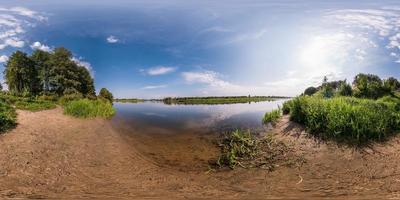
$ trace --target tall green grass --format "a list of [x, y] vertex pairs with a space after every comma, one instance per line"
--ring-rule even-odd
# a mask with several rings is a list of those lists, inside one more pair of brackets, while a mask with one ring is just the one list
[[333, 139], [354, 144], [361, 144], [373, 140], [381, 140], [392, 134], [400, 129], [400, 114], [396, 108], [398, 104], [384, 99], [376, 101], [377, 100], [360, 99], [352, 97], [342, 97], [327, 99], [314, 97], [302, 96], [293, 99], [285, 105], [289, 107], [290, 119], [294, 121], [305, 125], [309, 133], [316, 135], [324, 139]]
[[0, 133], [5, 131], [15, 126], [16, 124], [16, 113], [14, 108], [9, 105], [9, 104], [2, 100], [0, 100]]
[[264, 124], [272, 123], [272, 124], [276, 123], [278, 119], [279, 119], [281, 115], [281, 111], [280, 109], [276, 109], [266, 113], [265, 114], [262, 121], [263, 121]]
[[64, 106], [64, 112], [65, 114], [80, 118], [93, 118], [97, 117], [106, 118], [110, 118], [115, 114], [115, 110], [110, 102], [102, 100], [97, 100], [82, 99], [78, 100], [75, 100], [67, 102]]

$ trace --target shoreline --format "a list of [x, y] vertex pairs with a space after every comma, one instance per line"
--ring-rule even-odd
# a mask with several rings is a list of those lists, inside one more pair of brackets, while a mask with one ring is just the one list
[[[137, 148], [123, 135], [114, 130], [109, 121], [101, 119], [78, 119], [63, 115], [61, 107], [55, 109], [36, 112], [18, 110], [17, 127], [0, 136], [0, 198], [125, 198], [222, 198], [226, 199], [261, 198], [304, 198], [308, 197], [321, 198], [325, 197], [338, 198], [395, 198], [400, 196], [400, 167], [394, 161], [400, 159], [400, 137], [394, 137], [384, 144], [376, 144], [362, 151], [330, 144], [324, 144], [307, 137], [301, 129], [283, 118], [272, 131], [278, 139], [284, 141], [307, 160], [300, 168], [279, 167], [274, 171], [270, 172], [260, 169], [250, 169], [222, 170], [205, 174], [206, 170], [184, 171], [160, 165]], [[138, 143], [142, 142], [138, 138], [130, 137]]]

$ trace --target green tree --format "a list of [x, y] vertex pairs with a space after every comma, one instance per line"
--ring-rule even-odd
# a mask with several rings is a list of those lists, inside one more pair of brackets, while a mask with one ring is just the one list
[[384, 85], [385, 89], [386, 89], [391, 92], [398, 91], [400, 88], [400, 83], [397, 79], [393, 77], [389, 77], [388, 79], [384, 80]]
[[365, 74], [359, 73], [355, 78], [353, 82], [353, 85], [355, 89], [353, 94], [357, 97], [365, 98], [369, 98], [376, 99], [385, 95], [386, 91], [383, 86], [383, 82], [382, 81], [377, 75], [369, 74]]
[[343, 81], [339, 86], [337, 93], [341, 96], [351, 96], [353, 92], [352, 89], [352, 87], [345, 81]]
[[80, 83], [78, 90], [84, 95], [87, 97], [94, 97], [96, 96], [94, 84], [94, 81], [89, 72], [85, 67], [80, 66], [79, 65], [77, 69], [78, 75], [78, 80]]
[[29, 94], [34, 95], [39, 92], [40, 88], [38, 88], [39, 82], [37, 72], [34, 61], [27, 56], [27, 54], [20, 51], [17, 51], [11, 55], [5, 66], [5, 72], [4, 70], [5, 79], [11, 93], [19, 95], [28, 93]]
[[0, 93], [3, 89], [3, 87], [1, 81], [0, 84]]
[[40, 50], [36, 50], [32, 53], [31, 58], [35, 63], [35, 67], [38, 73], [38, 77], [40, 86], [40, 90], [44, 91], [45, 93], [49, 92], [50, 88], [50, 77], [49, 73], [51, 68], [50, 57], [51, 59], [51, 53]]
[[304, 95], [312, 96], [314, 94], [318, 91], [318, 89], [314, 87], [310, 86], [312, 87], [308, 87], [304, 92]]
[[65, 89], [74, 89], [79, 91], [80, 86], [80, 82], [78, 80], [78, 68], [76, 63], [72, 61], [72, 53], [68, 50], [62, 47], [54, 49], [54, 53], [51, 56], [50, 62], [51, 66], [49, 77], [50, 88], [59, 95], [63, 95]]
[[106, 88], [102, 88], [99, 93], [99, 97], [102, 98], [106, 99], [111, 102], [113, 102], [113, 97], [112, 93], [107, 90]]

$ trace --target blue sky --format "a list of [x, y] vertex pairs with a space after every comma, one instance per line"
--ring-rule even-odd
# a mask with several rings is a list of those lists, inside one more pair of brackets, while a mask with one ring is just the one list
[[336, 1], [261, 1], [257, 0], [185, 1], [152, 1], [138, 0], [88, 1], [18, 0], [0, 0], [0, 69], [11, 53], [16, 50], [23, 50], [29, 52], [37, 48], [49, 51], [58, 46], [64, 46], [73, 52], [75, 61], [87, 67], [95, 79], [96, 88], [106, 87], [110, 89], [116, 97], [158, 98], [168, 96], [250, 95], [295, 95], [301, 93], [308, 85], [318, 85], [324, 76], [328, 76], [330, 80], [351, 79], [359, 72], [377, 74], [384, 78], [391, 76], [400, 78], [400, 4], [395, 1], [362, 1], [358, 2]]

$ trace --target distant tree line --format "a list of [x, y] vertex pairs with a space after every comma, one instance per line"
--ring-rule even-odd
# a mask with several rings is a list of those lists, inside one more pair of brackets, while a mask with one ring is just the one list
[[364, 98], [377, 99], [381, 97], [389, 95], [393, 95], [395, 92], [399, 92], [400, 88], [400, 82], [396, 78], [392, 77], [382, 80], [379, 76], [371, 74], [365, 74], [361, 73], [356, 75], [351, 86], [346, 80], [333, 81], [329, 82], [326, 76], [323, 80], [322, 85], [315, 87], [309, 87], [305, 90], [303, 94], [308, 96], [315, 95], [319, 95], [328, 98], [335, 96], [354, 96], [360, 98]]
[[85, 97], [95, 97], [95, 92], [94, 81], [89, 72], [85, 67], [78, 64], [72, 60], [72, 53], [66, 48], [61, 47], [55, 49], [51, 52], [47, 52], [40, 50], [36, 50], [30, 55], [20, 51], [17, 51], [12, 54], [6, 64], [4, 73], [5, 83], [7, 83], [9, 92], [14, 95], [18, 95], [31, 96], [44, 94], [47, 95], [56, 95], [61, 96], [71, 94], [81, 94]]

